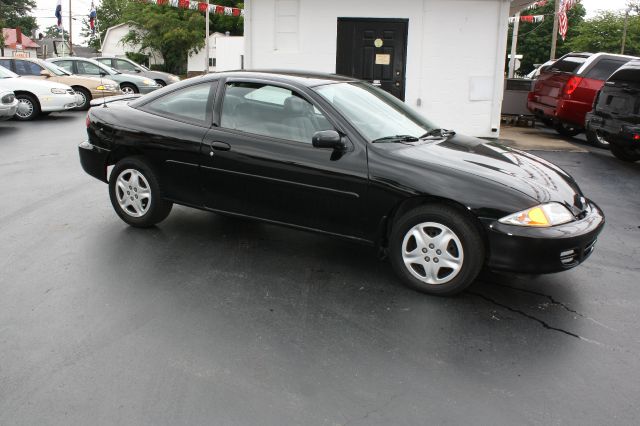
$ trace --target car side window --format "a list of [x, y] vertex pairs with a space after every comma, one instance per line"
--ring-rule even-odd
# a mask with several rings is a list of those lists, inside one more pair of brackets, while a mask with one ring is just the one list
[[602, 59], [592, 68], [587, 72], [586, 77], [588, 78], [600, 80], [606, 80], [619, 68], [628, 61], [622, 60], [606, 59]]
[[96, 75], [100, 75], [101, 69], [96, 65], [88, 62], [82, 61], [78, 61], [77, 64], [78, 72], [79, 74]]
[[275, 138], [311, 144], [313, 135], [318, 131], [334, 129], [323, 113], [312, 104], [294, 91], [281, 87], [266, 84], [238, 82], [226, 84], [221, 114], [221, 127]]
[[20, 75], [40, 75], [41, 67], [34, 63], [29, 61], [19, 60], [15, 60], [15, 72]]
[[111, 58], [96, 58], [95, 60], [107, 66], [111, 67], [112, 65]]
[[9, 70], [11, 70], [11, 60], [9, 59], [0, 59], [0, 66], [1, 66]]
[[130, 63], [126, 61], [121, 59], [117, 59], [116, 61], [115, 59], [115, 68], [120, 71], [131, 71], [135, 72], [136, 71], [136, 67]]
[[187, 87], [170, 93], [152, 101], [142, 108], [146, 111], [170, 118], [174, 118], [178, 120], [184, 120], [198, 124], [205, 125], [210, 124], [207, 119], [209, 111], [211, 110], [209, 99], [210, 91], [217, 89], [217, 82], [212, 83], [203, 83]]
[[73, 62], [68, 60], [63, 60], [61, 61], [55, 61], [54, 63], [58, 66], [72, 74], [74, 73], [73, 68]]

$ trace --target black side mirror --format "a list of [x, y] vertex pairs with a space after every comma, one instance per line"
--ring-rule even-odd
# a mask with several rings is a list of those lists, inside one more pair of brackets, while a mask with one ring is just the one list
[[315, 133], [312, 138], [312, 145], [317, 148], [343, 149], [345, 146], [341, 135], [337, 131], [333, 130], [323, 130]]
[[99, 73], [100, 77], [104, 77], [107, 76], [107, 73], [103, 71], [100, 71]]
[[141, 73], [141, 70], [137, 68], [135, 68], [135, 72], [137, 73]]

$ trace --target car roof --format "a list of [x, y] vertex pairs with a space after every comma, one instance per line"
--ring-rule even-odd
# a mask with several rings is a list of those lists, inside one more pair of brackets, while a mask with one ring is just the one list
[[244, 78], [259, 79], [286, 82], [292, 82], [302, 86], [311, 87], [334, 83], [359, 81], [358, 79], [334, 74], [291, 70], [239, 70], [235, 71], [231, 71], [209, 74], [206, 77], [213, 79], [222, 77], [229, 78]]

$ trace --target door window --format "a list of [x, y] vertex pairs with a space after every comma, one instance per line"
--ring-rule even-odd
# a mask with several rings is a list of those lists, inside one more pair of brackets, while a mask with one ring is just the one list
[[1, 66], [9, 70], [11, 70], [11, 60], [9, 59], [0, 59], [0, 66]]
[[311, 144], [314, 133], [324, 130], [333, 130], [333, 127], [323, 114], [309, 102], [298, 94], [286, 88], [256, 83], [229, 83], [226, 87], [221, 116], [221, 127], [281, 139]]
[[627, 62], [626, 60], [602, 59], [594, 66], [587, 72], [586, 77], [588, 78], [600, 80], [606, 80], [619, 68]]
[[211, 111], [209, 96], [211, 90], [215, 90], [217, 86], [217, 82], [212, 83], [207, 83], [191, 86], [172, 92], [153, 101], [143, 107], [146, 111], [177, 120], [192, 122], [195, 124], [204, 125], [211, 124], [207, 114]]
[[74, 73], [73, 68], [73, 62], [69, 60], [63, 60], [61, 61], [55, 61], [54, 63], [58, 66], [66, 71], [67, 71], [72, 74]]
[[29, 61], [19, 60], [15, 60], [15, 72], [20, 75], [35, 75], [39, 76], [43, 68], [35, 63]]
[[102, 71], [100, 67], [92, 63], [83, 61], [79, 61], [76, 63], [78, 71], [78, 74], [95, 75], [100, 75], [101, 70]]
[[136, 72], [137, 68], [132, 64], [127, 61], [120, 59], [116, 59], [115, 62], [115, 68], [120, 71], [126, 72], [129, 71]]
[[107, 66], [111, 67], [112, 65], [111, 58], [96, 58], [95, 60]]

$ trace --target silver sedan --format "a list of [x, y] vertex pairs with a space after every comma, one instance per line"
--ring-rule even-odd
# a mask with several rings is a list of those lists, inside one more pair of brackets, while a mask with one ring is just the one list
[[12, 91], [4, 90], [0, 89], [0, 121], [11, 119], [15, 114], [17, 110], [19, 102]]

